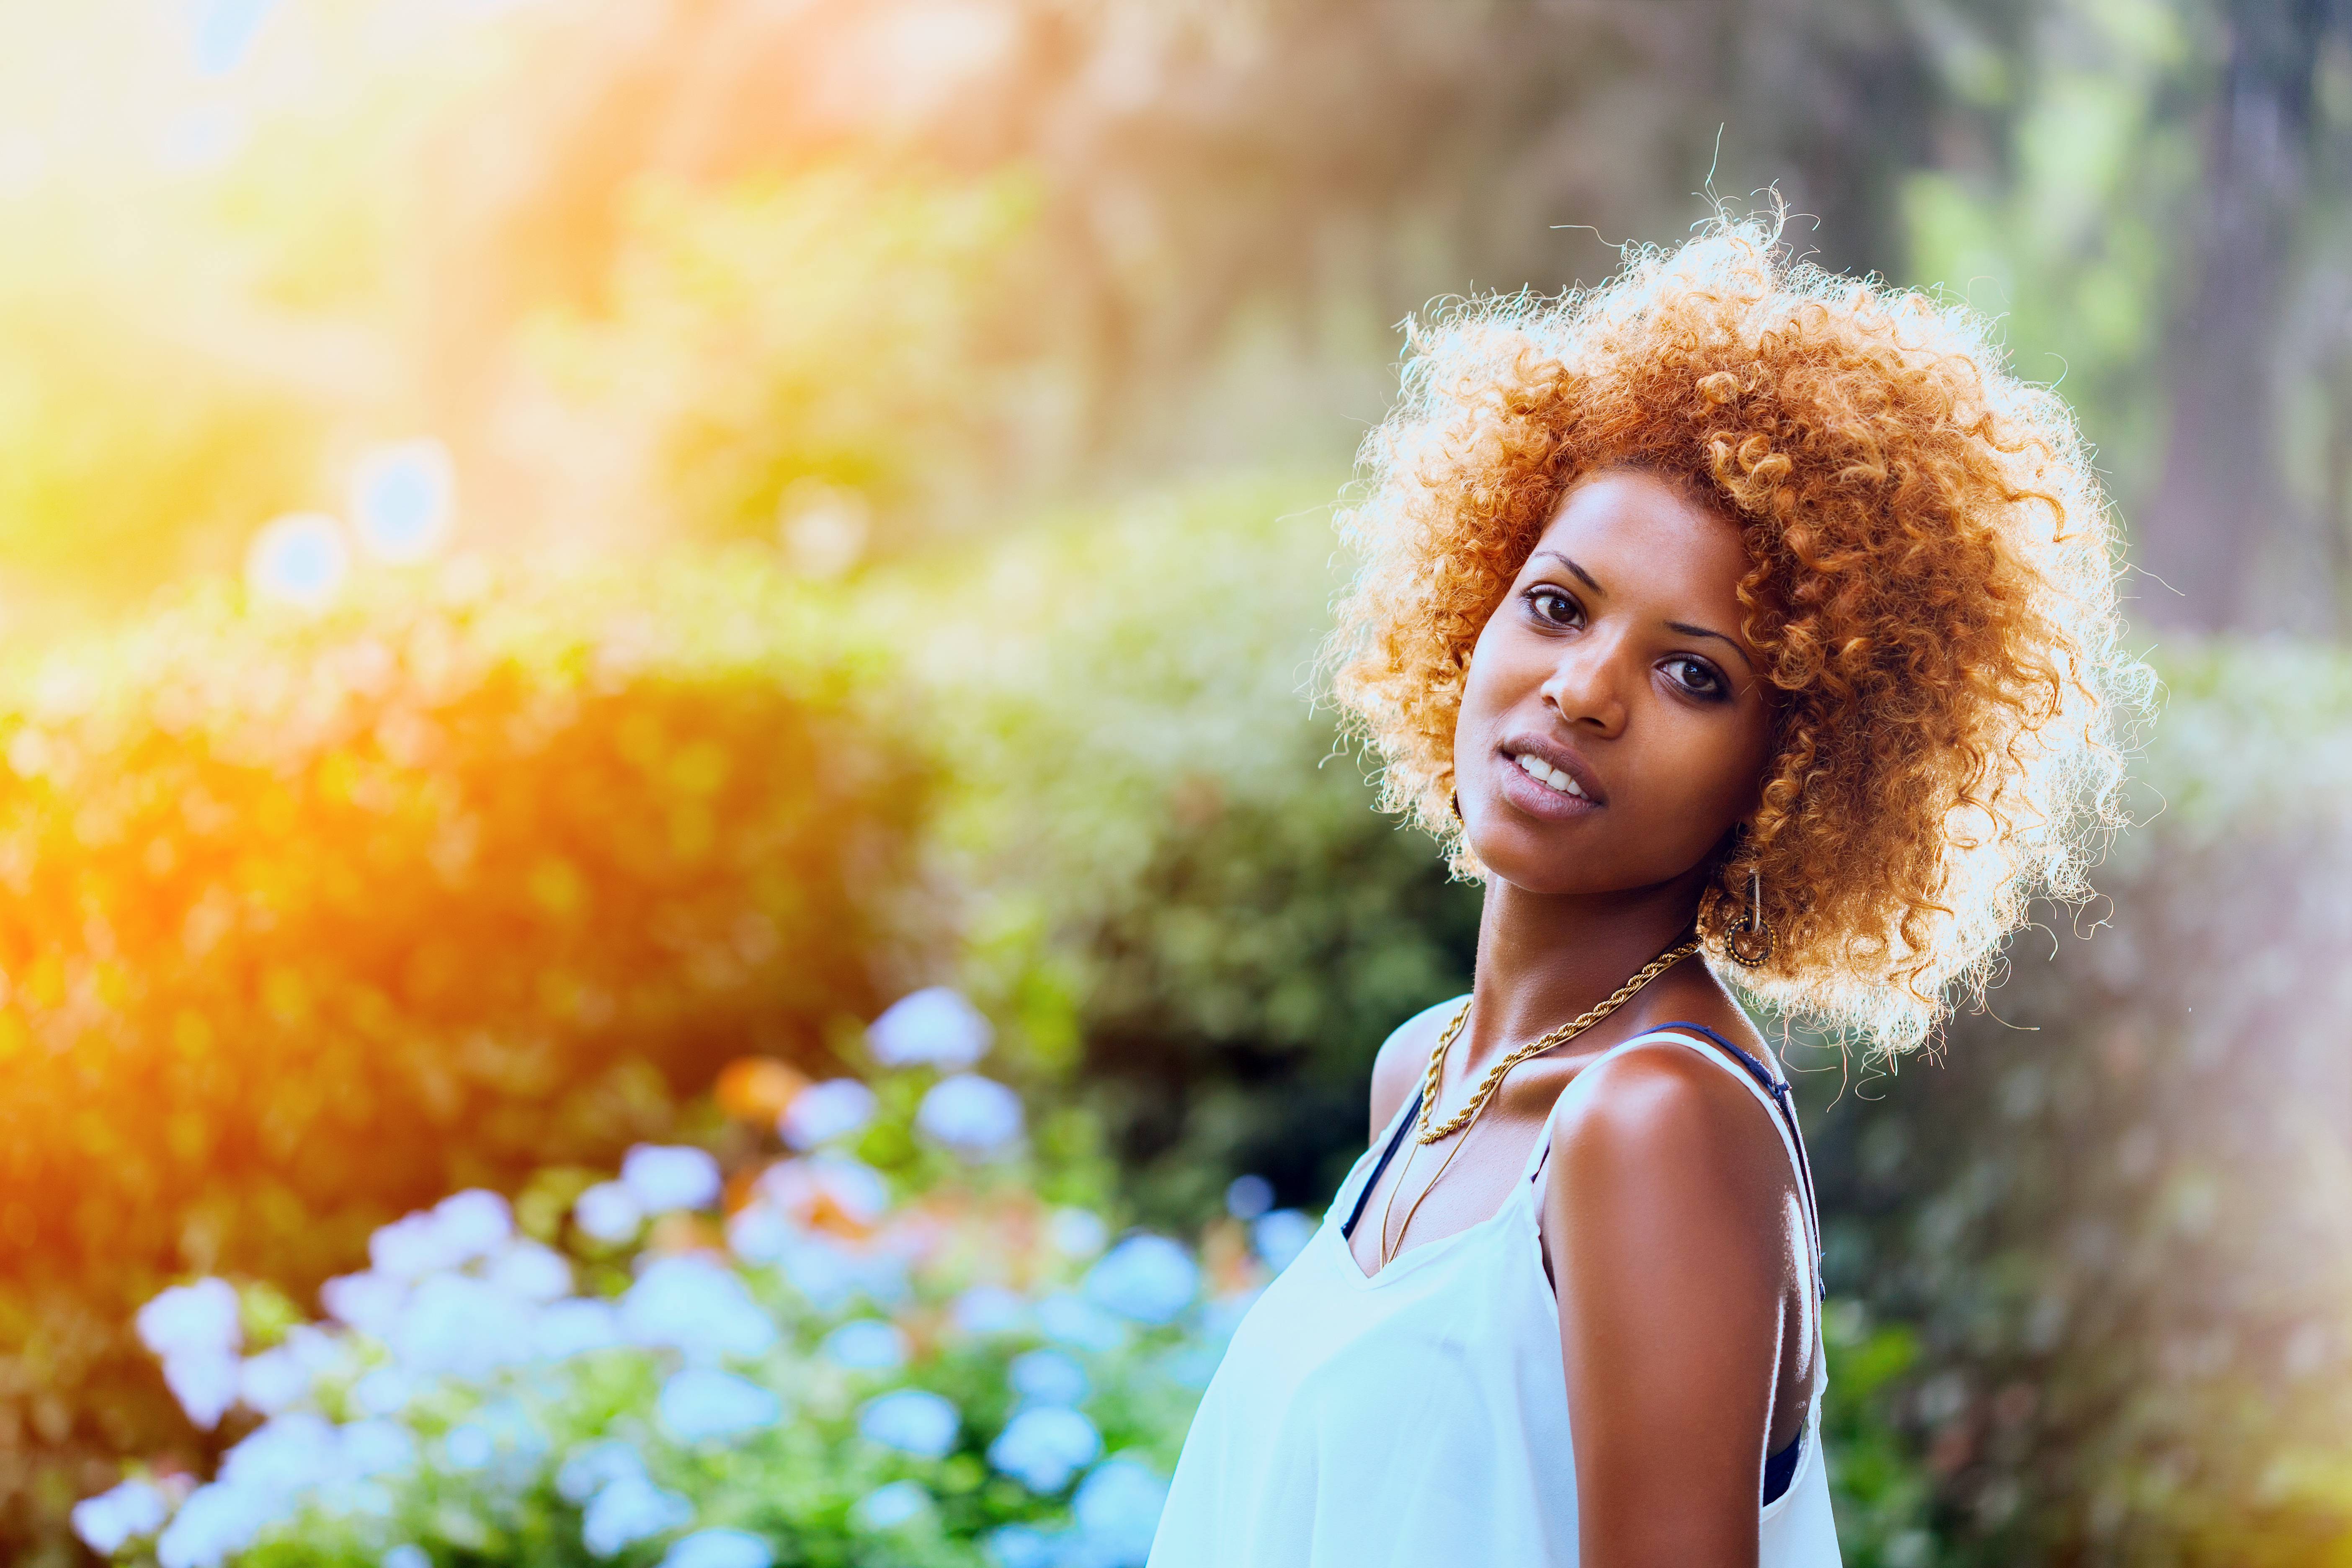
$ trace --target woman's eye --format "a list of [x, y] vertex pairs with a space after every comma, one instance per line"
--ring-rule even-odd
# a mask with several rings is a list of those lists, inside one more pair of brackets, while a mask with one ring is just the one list
[[1571, 596], [1557, 587], [1539, 584], [1528, 591], [1527, 599], [1531, 608], [1539, 619], [1550, 625], [1566, 627], [1579, 625], [1581, 621], [1580, 607]]
[[1728, 688], [1720, 674], [1704, 661], [1686, 657], [1671, 659], [1666, 667], [1677, 683], [1695, 695], [1716, 698], [1728, 695]]

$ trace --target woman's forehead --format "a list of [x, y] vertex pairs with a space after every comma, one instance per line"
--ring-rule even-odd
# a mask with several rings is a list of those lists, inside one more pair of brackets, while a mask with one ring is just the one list
[[[1738, 585], [1749, 568], [1739, 528], [1719, 509], [1707, 503], [1679, 481], [1634, 468], [1610, 468], [1580, 480], [1568, 490], [1533, 549], [1535, 556], [1558, 552], [1583, 568], [1604, 593], [1692, 598], [1736, 605]], [[1558, 563], [1530, 559], [1529, 565], [1539, 570]]]

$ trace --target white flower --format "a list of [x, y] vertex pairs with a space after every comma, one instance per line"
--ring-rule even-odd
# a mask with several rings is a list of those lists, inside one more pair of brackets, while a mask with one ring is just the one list
[[661, 1146], [642, 1144], [632, 1147], [624, 1158], [621, 1182], [646, 1214], [703, 1208], [717, 1202], [723, 1184], [718, 1163], [707, 1151], [688, 1146]]
[[339, 1429], [340, 1467], [345, 1475], [363, 1479], [396, 1472], [409, 1467], [415, 1459], [415, 1443], [411, 1430], [400, 1423], [383, 1419], [367, 1419], [345, 1425]]
[[721, 1528], [698, 1531], [678, 1540], [660, 1562], [659, 1568], [772, 1568], [774, 1552], [764, 1539], [745, 1531]]
[[1171, 1321], [1192, 1301], [1200, 1286], [1199, 1269], [1182, 1246], [1164, 1237], [1144, 1234], [1124, 1239], [1089, 1270], [1084, 1285], [1087, 1298], [1117, 1314], [1145, 1323], [1162, 1324]]
[[243, 1346], [238, 1301], [235, 1289], [225, 1280], [209, 1277], [188, 1285], [166, 1289], [141, 1308], [134, 1321], [138, 1333], [150, 1351], [163, 1358], [178, 1354], [232, 1354]]
[[1081, 1468], [1097, 1458], [1102, 1449], [1100, 1435], [1091, 1421], [1076, 1410], [1057, 1405], [1039, 1405], [1018, 1412], [989, 1448], [990, 1464], [1041, 1494], [1059, 1491]]
[[931, 1497], [919, 1482], [903, 1479], [874, 1489], [851, 1507], [851, 1521], [856, 1527], [868, 1531], [879, 1532], [893, 1530], [916, 1519], [931, 1508]]
[[1060, 1558], [1059, 1531], [1050, 1533], [1029, 1525], [1011, 1524], [998, 1528], [983, 1539], [988, 1561], [998, 1568], [1051, 1568]]
[[1317, 1230], [1317, 1222], [1297, 1209], [1279, 1209], [1261, 1215], [1252, 1226], [1253, 1243], [1261, 1258], [1276, 1273], [1286, 1268], [1305, 1247]]
[[836, 1079], [812, 1085], [793, 1097], [778, 1121], [779, 1133], [793, 1149], [806, 1151], [856, 1132], [870, 1122], [877, 1108], [876, 1097], [869, 1087], [855, 1079]]
[[149, 1481], [135, 1479], [122, 1482], [111, 1489], [77, 1503], [70, 1512], [71, 1526], [83, 1542], [100, 1556], [111, 1556], [131, 1540], [153, 1534], [165, 1523], [169, 1507], [162, 1491]]
[[416, 1380], [409, 1373], [396, 1367], [385, 1366], [373, 1369], [357, 1380], [352, 1388], [352, 1396], [359, 1408], [372, 1415], [390, 1415], [406, 1407], [417, 1392]]
[[1086, 1398], [1091, 1385], [1085, 1371], [1075, 1360], [1061, 1352], [1042, 1348], [1017, 1357], [1007, 1371], [1011, 1386], [1028, 1403], [1047, 1405], [1075, 1405]]
[[783, 1418], [783, 1404], [773, 1392], [736, 1374], [709, 1368], [689, 1367], [671, 1376], [663, 1385], [656, 1404], [663, 1426], [677, 1441], [689, 1443], [739, 1436], [776, 1426]]
[[693, 1255], [656, 1258], [620, 1300], [622, 1326], [635, 1343], [672, 1347], [697, 1360], [755, 1356], [766, 1351], [776, 1340], [776, 1326], [756, 1304], [740, 1277], [707, 1258]]
[[246, 568], [248, 585], [256, 595], [317, 611], [331, 602], [349, 575], [352, 552], [341, 522], [331, 515], [320, 512], [297, 512], [276, 518], [255, 535], [247, 552]]
[[1021, 1134], [1024, 1120], [1023, 1108], [1017, 1094], [1001, 1083], [971, 1074], [960, 1074], [941, 1079], [926, 1093], [917, 1112], [916, 1126], [923, 1134], [967, 1157], [982, 1157], [1003, 1151]]
[[986, 1018], [956, 991], [946, 987], [931, 987], [910, 994], [891, 1005], [867, 1029], [868, 1043], [877, 1062], [888, 1067], [927, 1065], [953, 1072], [971, 1066], [985, 1054], [992, 1039], [992, 1029]]
[[376, 558], [392, 563], [412, 563], [428, 558], [446, 539], [453, 521], [454, 466], [446, 447], [437, 440], [425, 438], [379, 446], [363, 454], [356, 465], [350, 496], [354, 525], [363, 546]]
[[905, 1363], [908, 1354], [906, 1336], [894, 1324], [877, 1319], [859, 1319], [842, 1324], [824, 1339], [819, 1352], [841, 1368], [860, 1371], [890, 1371]]
[[634, 1239], [645, 1221], [645, 1211], [634, 1194], [621, 1182], [603, 1182], [586, 1188], [575, 1201], [572, 1216], [581, 1231], [596, 1240], [619, 1246]]
[[1146, 1561], [1168, 1495], [1168, 1483], [1142, 1463], [1123, 1457], [1112, 1458], [1096, 1468], [1080, 1486], [1072, 1504], [1076, 1524], [1091, 1549], [1090, 1559], [1111, 1568], [1139, 1568]]
[[918, 1389], [899, 1389], [880, 1395], [864, 1405], [859, 1413], [859, 1431], [871, 1442], [930, 1459], [941, 1458], [953, 1447], [961, 1422], [954, 1405], [938, 1394]]
[[430, 1557], [423, 1549], [412, 1543], [402, 1543], [387, 1549], [379, 1561], [379, 1568], [433, 1568]]

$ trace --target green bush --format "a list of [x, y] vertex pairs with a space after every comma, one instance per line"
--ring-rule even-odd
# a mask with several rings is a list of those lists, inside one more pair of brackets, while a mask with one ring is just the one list
[[821, 1062], [833, 1029], [875, 1012], [929, 777], [883, 705], [883, 663], [753, 555], [635, 572], [500, 581], [465, 569], [396, 582], [318, 620], [203, 597], [112, 641], [20, 671], [0, 700], [1, 1065], [0, 1162], [0, 1533], [22, 1542], [112, 1456], [186, 1448], [190, 1436], [126, 1335], [131, 1308], [173, 1278], [199, 1270], [268, 1280], [297, 1300], [362, 1254], [369, 1229], [439, 1193], [475, 1184], [512, 1192], [537, 1168], [607, 1162], [629, 1141], [670, 1131], [675, 1100], [747, 1052]]
[[1002, 1000], [1016, 978], [1068, 997], [1077, 1026], [1079, 1092], [1128, 1173], [1129, 1196], [1154, 1220], [1188, 1226], [1216, 1211], [1225, 1183], [1245, 1171], [1266, 1176], [1281, 1202], [1319, 1207], [1362, 1146], [1370, 1053], [1397, 1021], [1467, 986], [1477, 895], [1450, 881], [1426, 842], [1374, 813], [1360, 763], [1337, 751], [1329, 715], [1309, 708], [1310, 670], [1338, 579], [1319, 479], [1269, 479], [1199, 488], [1017, 539], [982, 562], [956, 563], [898, 584], [881, 613], [932, 688], [956, 768], [941, 845], [969, 896], [974, 993]]

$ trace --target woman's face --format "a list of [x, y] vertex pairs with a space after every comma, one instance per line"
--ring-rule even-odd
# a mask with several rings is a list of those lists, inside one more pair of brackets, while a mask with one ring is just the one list
[[1636, 469], [1607, 468], [1572, 486], [1475, 645], [1457, 721], [1454, 756], [1458, 798], [1472, 848], [1494, 875], [1531, 893], [1592, 894], [1653, 888], [1697, 872], [1756, 802], [1772, 734], [1769, 692], [1742, 637], [1736, 587], [1749, 565], [1729, 520], [1670, 482]]

